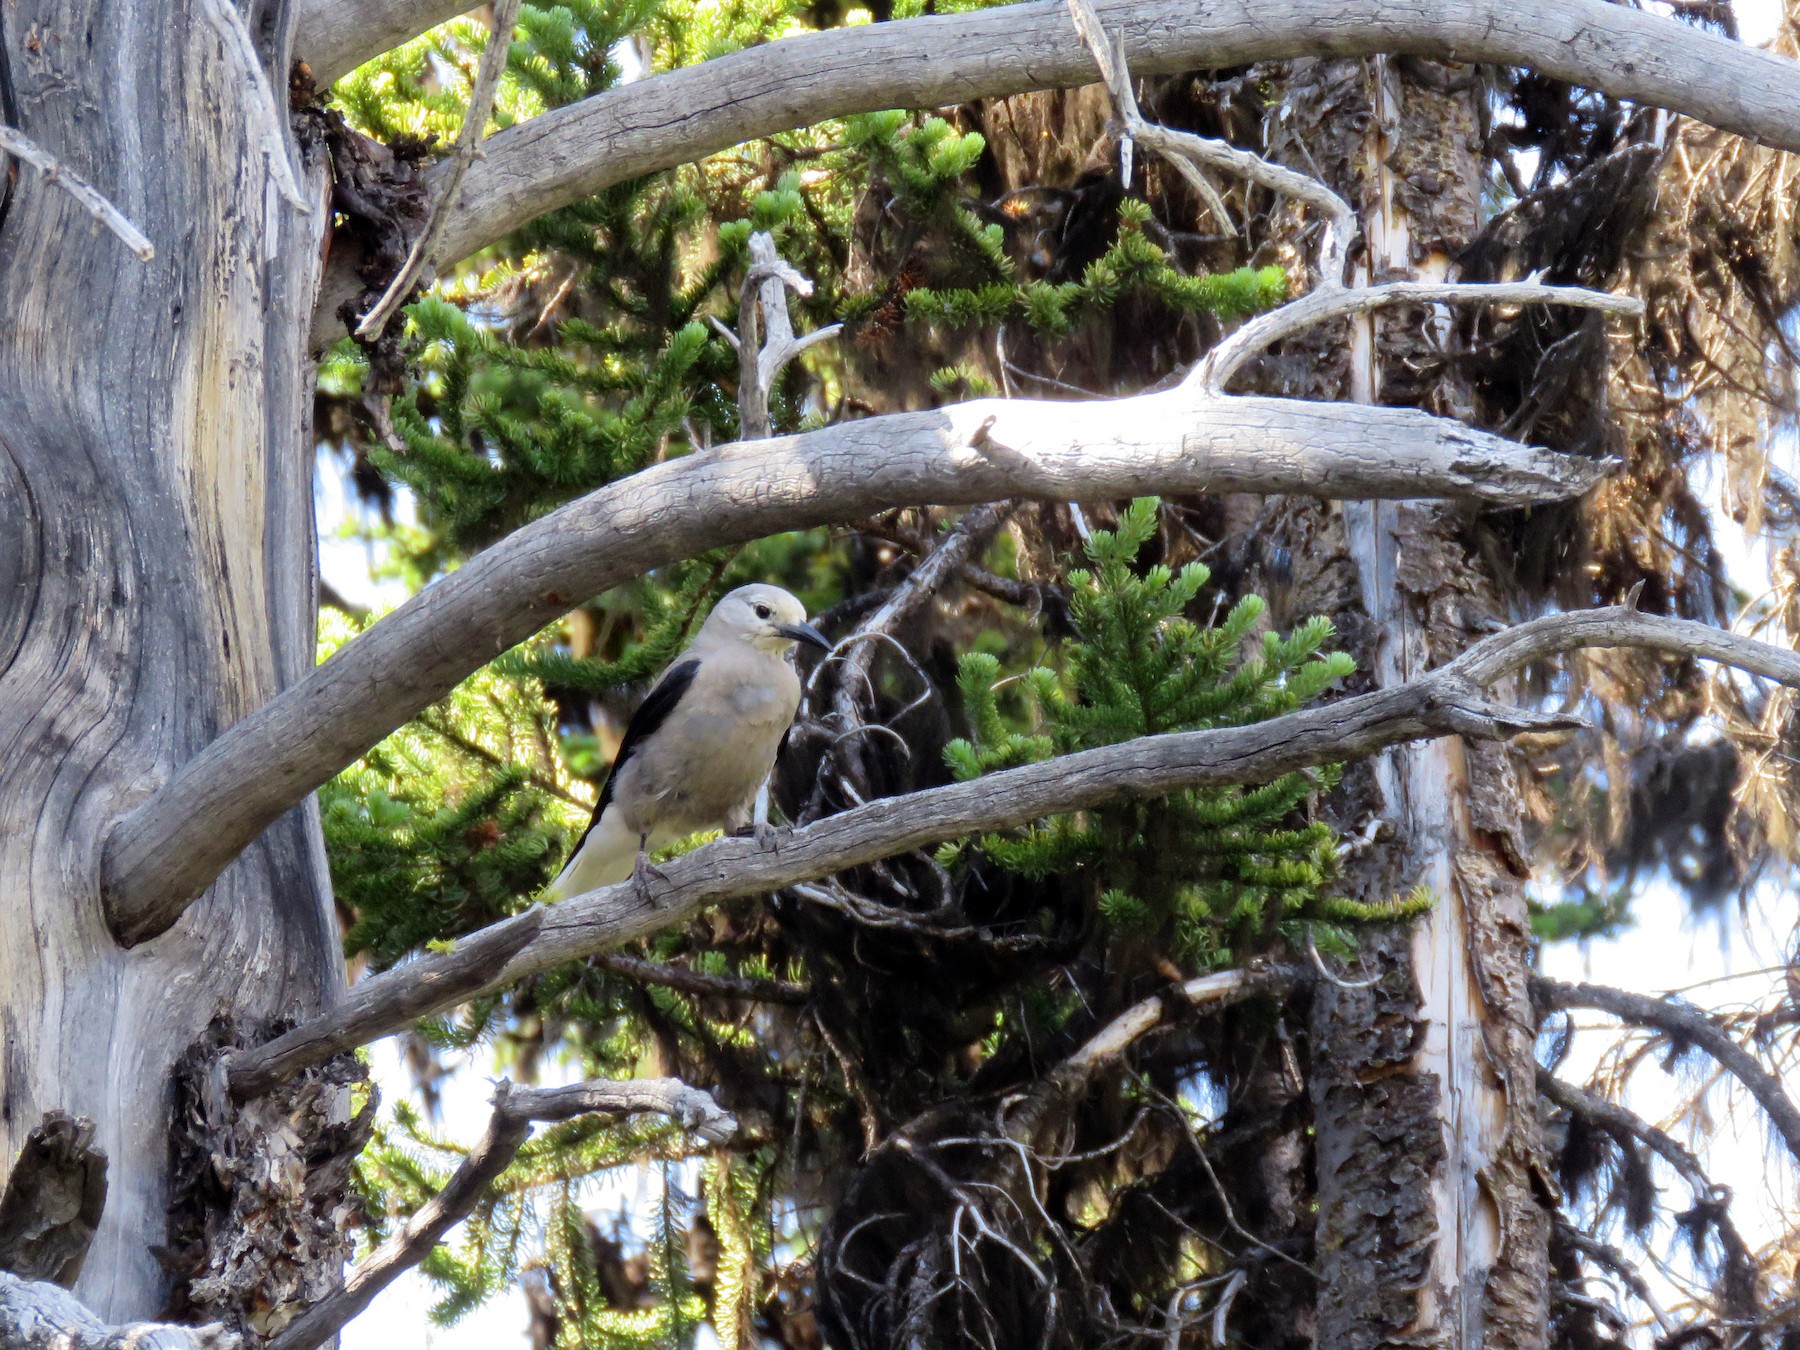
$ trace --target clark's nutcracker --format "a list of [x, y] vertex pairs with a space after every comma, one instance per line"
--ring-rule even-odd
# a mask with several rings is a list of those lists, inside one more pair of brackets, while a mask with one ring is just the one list
[[561, 873], [545, 892], [546, 899], [561, 899], [635, 877], [641, 886], [650, 870], [648, 852], [708, 828], [738, 831], [751, 823], [755, 802], [795, 714], [801, 687], [792, 658], [797, 642], [829, 650], [830, 643], [808, 623], [802, 602], [776, 586], [756, 584], [735, 589], [720, 600], [684, 652], [664, 673], [631, 718], [588, 827]]

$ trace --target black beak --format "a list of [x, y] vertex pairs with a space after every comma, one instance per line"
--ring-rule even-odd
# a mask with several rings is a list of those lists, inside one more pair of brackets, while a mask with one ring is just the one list
[[815, 628], [809, 624], [777, 624], [774, 629], [782, 635], [796, 642], [810, 645], [828, 652], [832, 646], [831, 642]]

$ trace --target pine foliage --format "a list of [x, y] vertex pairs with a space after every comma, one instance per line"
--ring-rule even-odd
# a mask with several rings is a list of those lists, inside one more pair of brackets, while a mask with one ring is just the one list
[[[1085, 547], [1090, 567], [1069, 572], [1070, 616], [1078, 637], [1066, 647], [1063, 671], [1040, 665], [1021, 675], [1024, 729], [1014, 730], [1000, 708], [999, 661], [983, 652], [963, 656], [958, 679], [976, 736], [950, 742], [945, 758], [962, 781], [1001, 768], [1144, 736], [1251, 724], [1301, 708], [1355, 669], [1348, 655], [1324, 651], [1334, 633], [1328, 620], [1312, 618], [1291, 633], [1252, 635], [1265, 606], [1256, 596], [1243, 596], [1218, 622], [1201, 624], [1187, 616], [1211, 576], [1204, 563], [1137, 569], [1137, 557], [1157, 530], [1157, 501], [1142, 498], [1121, 513], [1117, 530], [1096, 530]], [[1268, 784], [1184, 790], [1153, 801], [1130, 801], [1052, 820], [1023, 832], [983, 836], [979, 850], [1009, 871], [1036, 878], [1082, 868], [1103, 886], [1100, 909], [1120, 940], [1168, 942], [1183, 964], [1225, 965], [1274, 935], [1295, 936], [1303, 919], [1348, 916], [1330, 908], [1326, 891], [1336, 874], [1334, 833], [1321, 821], [1304, 819], [1306, 805], [1339, 780], [1336, 768], [1282, 774]]]

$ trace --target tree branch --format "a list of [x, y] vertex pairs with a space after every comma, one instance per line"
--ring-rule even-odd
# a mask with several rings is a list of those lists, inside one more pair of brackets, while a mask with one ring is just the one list
[[983, 550], [1014, 506], [1010, 501], [984, 503], [965, 513], [929, 551], [880, 606], [854, 633], [837, 643], [814, 674], [814, 680], [827, 671], [831, 672], [830, 725], [833, 735], [826, 764], [821, 764], [812, 803], [822, 802], [822, 789], [832, 773], [843, 775], [856, 795], [849, 800], [861, 800], [869, 785], [855, 738], [864, 732], [861, 695], [868, 693], [871, 714], [876, 703], [870, 678], [879, 637], [891, 637], [897, 628], [920, 610]]
[[221, 1325], [185, 1326], [154, 1323], [107, 1325], [68, 1292], [54, 1284], [26, 1280], [0, 1270], [0, 1346], [16, 1350], [240, 1350], [241, 1338]]
[[719, 546], [921, 502], [972, 504], [1010, 497], [1093, 500], [1156, 492], [1296, 493], [1347, 498], [1439, 497], [1517, 505], [1576, 497], [1604, 476], [1602, 463], [1529, 447], [1413, 410], [1255, 398], [1209, 398], [1180, 389], [1092, 403], [986, 400], [847, 423], [802, 435], [733, 444], [658, 465], [617, 481], [526, 526], [417, 595], [268, 704], [226, 731], [113, 829], [104, 846], [102, 897], [113, 933], [129, 947], [165, 931], [235, 855], [272, 821], [487, 660], [587, 598], [656, 567]]
[[603, 953], [593, 958], [594, 963], [601, 968], [638, 983], [662, 986], [697, 996], [736, 999], [766, 1003], [798, 1005], [808, 1001], [809, 991], [805, 986], [786, 981], [754, 979], [710, 974], [684, 967], [653, 962], [617, 953]]
[[740, 368], [738, 394], [741, 441], [764, 439], [773, 434], [769, 405], [775, 382], [784, 368], [807, 348], [839, 334], [842, 324], [831, 324], [796, 340], [787, 301], [788, 289], [804, 297], [813, 294], [813, 283], [780, 257], [771, 234], [757, 230], [749, 240], [750, 265], [742, 284], [737, 333], [713, 316], [712, 323], [738, 355]]
[[[1093, 81], [1093, 64], [1058, 0], [795, 36], [616, 88], [496, 133], [468, 177], [442, 241], [445, 260], [461, 258], [537, 217], [617, 183], [697, 159], [740, 143], [859, 111], [929, 107]], [[1164, 74], [1304, 56], [1353, 56], [1387, 52], [1461, 62], [1527, 66], [1558, 79], [1688, 115], [1781, 149], [1800, 150], [1800, 66], [1665, 17], [1598, 0], [1219, 0], [1200, 7], [1185, 0], [1107, 0], [1098, 10], [1138, 74]], [[298, 48], [324, 83], [401, 37], [457, 12], [457, 0], [305, 0]], [[329, 342], [342, 332], [335, 310], [362, 287], [348, 249], [334, 249], [314, 341]]]
[[[1800, 655], [1684, 621], [1652, 617], [1621, 607], [1543, 618], [1484, 640], [1441, 668], [1410, 682], [1243, 727], [1152, 736], [868, 804], [777, 835], [772, 848], [743, 837], [721, 840], [662, 865], [663, 879], [642, 890], [631, 882], [570, 898], [542, 911], [542, 929], [502, 966], [491, 967], [482, 990], [498, 989], [530, 975], [681, 922], [702, 905], [790, 886], [949, 839], [1003, 829], [1125, 797], [1154, 797], [1184, 788], [1266, 782], [1282, 774], [1373, 753], [1391, 744], [1450, 733], [1490, 737], [1571, 725], [1571, 719], [1497, 706], [1476, 689], [1535, 660], [1579, 646], [1629, 646], [1717, 656], [1800, 688]], [[431, 955], [364, 981], [335, 1009], [256, 1049], [233, 1054], [226, 1069], [234, 1096], [247, 1097], [347, 1046], [369, 1042], [471, 994], [436, 1002], [419, 989], [458, 955]], [[462, 944], [485, 940], [521, 920], [513, 918]]]
[[33, 166], [48, 183], [59, 188], [71, 197], [96, 221], [107, 228], [142, 261], [151, 261], [155, 255], [154, 245], [114, 204], [84, 179], [64, 167], [52, 156], [15, 128], [0, 122], [0, 174], [6, 173], [4, 155], [9, 154]]
[[1214, 347], [1186, 377], [1186, 382], [1217, 395], [1243, 365], [1278, 341], [1321, 323], [1406, 303], [1470, 306], [1552, 304], [1585, 308], [1634, 318], [1644, 313], [1644, 302], [1636, 296], [1610, 294], [1580, 287], [1550, 286], [1534, 280], [1514, 283], [1397, 282], [1365, 287], [1324, 286], [1297, 300], [1253, 318]]
[[534, 1121], [560, 1121], [595, 1112], [618, 1114], [655, 1113], [668, 1115], [714, 1144], [727, 1141], [736, 1129], [736, 1122], [705, 1093], [671, 1078], [618, 1081], [594, 1080], [557, 1088], [521, 1088], [505, 1080], [497, 1082], [492, 1116], [484, 1134], [437, 1195], [425, 1204], [390, 1238], [351, 1271], [342, 1288], [302, 1314], [270, 1341], [265, 1350], [314, 1350], [365, 1309], [383, 1288], [424, 1259], [454, 1225], [467, 1216], [520, 1150]]
[[1665, 1160], [1689, 1187], [1695, 1206], [1710, 1210], [1733, 1275], [1744, 1288], [1754, 1288], [1757, 1279], [1754, 1259], [1732, 1220], [1727, 1204], [1729, 1189], [1715, 1185], [1705, 1172], [1698, 1158], [1677, 1140], [1628, 1109], [1577, 1086], [1560, 1080], [1549, 1070], [1539, 1066], [1536, 1078], [1538, 1092], [1553, 1104], [1574, 1115], [1580, 1115], [1616, 1135], [1636, 1138]]
[[422, 278], [428, 281], [450, 208], [457, 199], [465, 174], [477, 156], [507, 61], [522, 0], [496, 0], [493, 9], [493, 28], [478, 65], [467, 110], [443, 181], [438, 184], [425, 222], [400, 269], [358, 325], [356, 335], [363, 343], [378, 340], [390, 319]]
[[1633, 1025], [1660, 1030], [1670, 1037], [1699, 1047], [1742, 1084], [1762, 1107], [1794, 1157], [1800, 1161], [1800, 1111], [1782, 1088], [1780, 1079], [1764, 1067], [1704, 1012], [1683, 1002], [1590, 984], [1570, 984], [1537, 976], [1531, 982], [1535, 1002], [1546, 1011], [1579, 1008], [1605, 1012]]

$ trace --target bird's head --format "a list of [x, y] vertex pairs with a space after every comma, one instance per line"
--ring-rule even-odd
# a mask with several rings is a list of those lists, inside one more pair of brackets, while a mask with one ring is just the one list
[[731, 591], [720, 600], [705, 622], [702, 632], [711, 637], [736, 639], [773, 654], [787, 653], [797, 643], [805, 643], [828, 651], [831, 643], [808, 623], [805, 608], [797, 598], [781, 588], [765, 584], [752, 584]]

